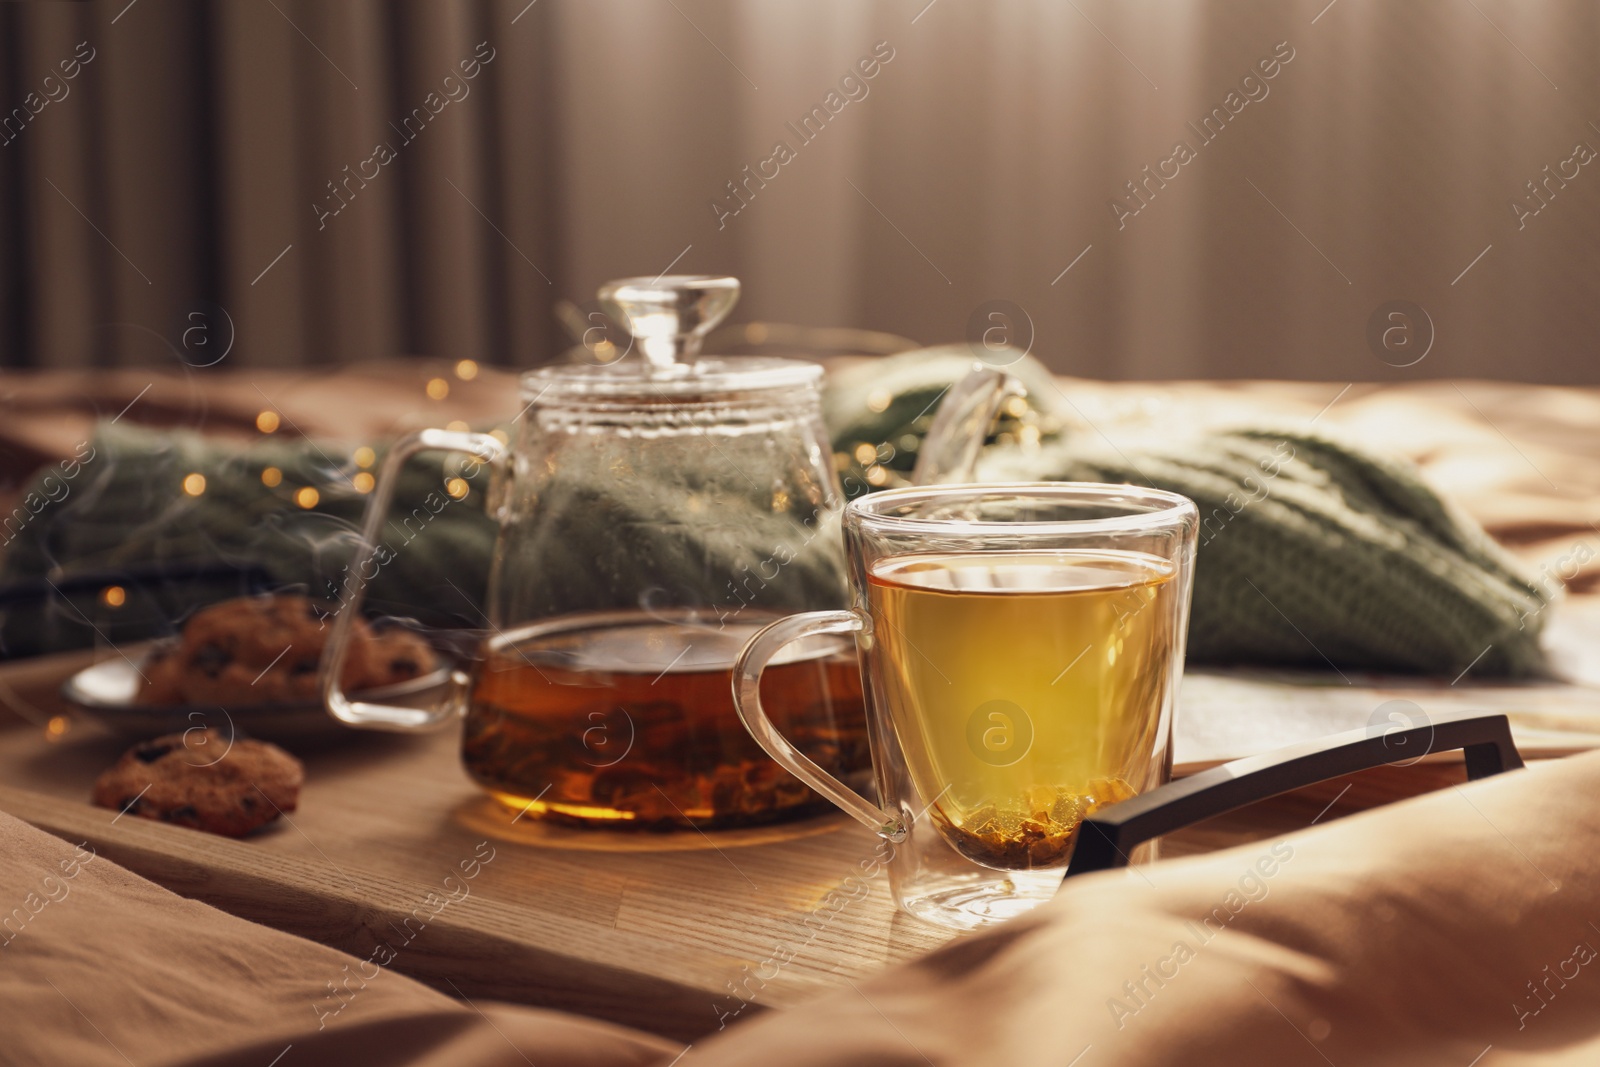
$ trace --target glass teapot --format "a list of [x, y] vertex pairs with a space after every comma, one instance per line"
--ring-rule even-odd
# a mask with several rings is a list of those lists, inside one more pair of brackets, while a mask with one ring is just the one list
[[[700, 356], [701, 341], [738, 301], [739, 282], [729, 276], [668, 276], [614, 281], [599, 290], [602, 307], [634, 335], [639, 352], [604, 365], [574, 363], [541, 367], [522, 376], [514, 440], [508, 447], [489, 434], [426, 429], [398, 440], [386, 459], [362, 525], [361, 565], [352, 568], [321, 680], [329, 713], [351, 726], [393, 730], [430, 728], [463, 717], [462, 761], [471, 778], [499, 800], [528, 816], [567, 823], [665, 829], [753, 825], [827, 810], [828, 804], [769, 758], [740, 723], [731, 696], [733, 662], [746, 641], [766, 624], [793, 612], [844, 607], [850, 600], [839, 524], [843, 501], [819, 404], [822, 366], [793, 359]], [[453, 670], [442, 701], [429, 709], [378, 704], [347, 695], [339, 684], [362, 591], [358, 577], [374, 559], [401, 465], [428, 449], [464, 452], [492, 469], [487, 511], [498, 523], [482, 645], [473, 664]], [[871, 771], [860, 679], [850, 641], [827, 635], [793, 645], [769, 668], [763, 695], [768, 714], [797, 748], [836, 777], [866, 788]], [[922, 452], [918, 480], [939, 480], [937, 466], [970, 464], [1008, 381], [997, 372], [978, 370], [946, 397]]]

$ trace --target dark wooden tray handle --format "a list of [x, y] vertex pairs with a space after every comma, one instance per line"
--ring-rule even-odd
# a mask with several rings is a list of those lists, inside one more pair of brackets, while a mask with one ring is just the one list
[[1397, 762], [1400, 753], [1408, 764], [1429, 753], [1462, 749], [1469, 779], [1477, 779], [1524, 767], [1504, 714], [1447, 717], [1417, 726], [1380, 732], [1374, 727], [1355, 730], [1223, 764], [1105, 808], [1084, 821], [1065, 877], [1125, 866], [1133, 848], [1170, 832], [1258, 801], [1341, 776]]

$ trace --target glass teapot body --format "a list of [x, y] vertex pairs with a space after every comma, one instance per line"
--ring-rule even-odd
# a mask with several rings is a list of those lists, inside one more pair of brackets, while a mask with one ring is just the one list
[[[557, 368], [528, 374], [500, 512], [501, 525], [488, 598], [489, 633], [467, 686], [462, 760], [475, 781], [507, 803], [547, 818], [656, 827], [744, 825], [823, 810], [813, 793], [771, 762], [742, 727], [731, 701], [731, 665], [745, 639], [774, 618], [809, 607], [844, 604], [848, 597], [839, 526], [842, 503], [821, 418], [816, 365], [776, 360], [705, 360], [681, 376], [648, 382]], [[797, 653], [774, 681], [774, 696], [818, 758], [855, 777], [868, 768], [860, 687], [849, 644], [826, 640]]]
[[[845, 608], [850, 599], [840, 526], [843, 502], [821, 413], [819, 365], [792, 360], [698, 357], [699, 341], [731, 308], [739, 289], [732, 277], [675, 276], [610, 282], [600, 293], [602, 303], [638, 340], [639, 355], [607, 365], [566, 364], [525, 374], [511, 446], [488, 434], [426, 429], [399, 440], [387, 454], [363, 524], [361, 574], [376, 555], [399, 473], [408, 458], [430, 449], [463, 452], [493, 469], [488, 511], [499, 523], [480, 647], [472, 661], [453, 670], [442, 700], [423, 708], [376, 703], [345, 693], [340, 681], [365, 583], [350, 580], [322, 668], [322, 692], [330, 714], [351, 726], [390, 730], [427, 729], [463, 717], [463, 764], [478, 785], [527, 816], [580, 824], [666, 829], [751, 825], [827, 810], [828, 804], [768, 757], [740, 722], [732, 701], [733, 664], [747, 640], [770, 621], [797, 612]], [[865, 790], [872, 773], [860, 677], [849, 638], [822, 634], [790, 644], [768, 665], [762, 705], [778, 729], [823, 772]], [[945, 481], [969, 471], [998, 405], [1017, 387], [1006, 375], [980, 367], [948, 392], [923, 445], [915, 481]]]
[[[368, 553], [377, 545], [402, 464], [421, 450], [461, 450], [494, 468], [488, 510], [499, 523], [479, 648], [471, 663], [452, 671], [445, 699], [429, 708], [407, 708], [364, 701], [343, 692], [340, 680], [362, 589], [354, 588], [337, 620], [321, 682], [329, 712], [347, 724], [380, 729], [429, 728], [461, 716], [463, 765], [479, 786], [526, 815], [553, 821], [660, 829], [751, 825], [822, 811], [827, 803], [771, 760], [745, 730], [732, 705], [732, 663], [747, 639], [771, 620], [801, 610], [845, 607], [848, 589], [839, 523], [843, 503], [821, 414], [819, 365], [791, 360], [699, 357], [699, 341], [734, 305], [739, 283], [723, 276], [676, 276], [609, 283], [600, 300], [636, 337], [638, 354], [606, 365], [571, 363], [526, 373], [510, 446], [490, 434], [422, 430], [391, 448], [369, 505], [362, 537]], [[792, 737], [832, 773], [859, 780], [871, 774], [861, 689], [850, 644], [826, 637], [795, 649], [774, 671], [772, 700]]]

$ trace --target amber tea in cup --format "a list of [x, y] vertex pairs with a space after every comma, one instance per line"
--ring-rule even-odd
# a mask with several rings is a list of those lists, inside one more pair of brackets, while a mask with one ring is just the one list
[[952, 846], [975, 862], [1006, 871], [1064, 866], [1081, 819], [1105, 804], [1128, 798], [1149, 777], [1168, 670], [1175, 566], [1153, 555], [1113, 551], [1022, 551], [902, 556], [882, 559], [869, 571], [868, 600], [882, 659], [897, 666], [883, 673], [883, 697], [916, 789], [933, 800], [932, 823]]

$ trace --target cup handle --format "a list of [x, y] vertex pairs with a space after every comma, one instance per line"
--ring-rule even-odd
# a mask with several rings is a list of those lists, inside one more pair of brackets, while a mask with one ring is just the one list
[[761, 704], [759, 689], [761, 675], [772, 658], [785, 646], [803, 638], [816, 635], [858, 633], [868, 629], [865, 618], [853, 610], [811, 612], [785, 617], [759, 630], [743, 648], [733, 667], [733, 699], [738, 715], [749, 733], [779, 765], [882, 837], [897, 844], [907, 837], [903, 820], [866, 800], [789, 743], [775, 728]]
[[424, 730], [434, 728], [464, 713], [470, 675], [461, 669], [452, 669], [446, 696], [430, 708], [417, 708], [351, 700], [344, 691], [340, 681], [367, 584], [383, 564], [379, 534], [390, 507], [404, 462], [419, 452], [437, 450], [466, 453], [491, 466], [492, 478], [488, 496], [490, 516], [494, 515], [504, 488], [509, 451], [494, 437], [487, 434], [424, 429], [401, 438], [388, 452], [364, 516], [357, 560], [348, 571], [321, 671], [321, 689], [326, 709], [336, 718], [350, 726], [384, 730]]

